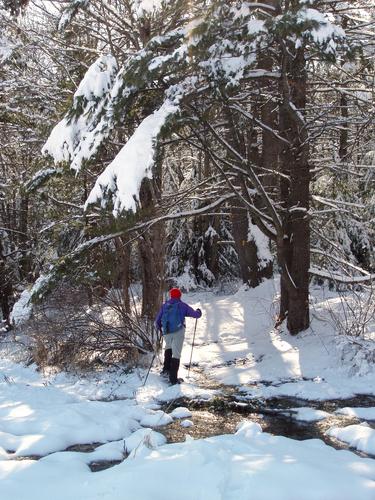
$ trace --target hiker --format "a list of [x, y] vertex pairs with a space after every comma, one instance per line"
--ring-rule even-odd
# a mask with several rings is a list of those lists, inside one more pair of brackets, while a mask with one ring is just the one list
[[182, 380], [177, 377], [185, 333], [185, 317], [199, 318], [203, 315], [200, 309], [194, 310], [187, 304], [181, 301], [181, 291], [177, 288], [172, 288], [169, 293], [171, 298], [163, 304], [156, 318], [155, 322], [158, 328], [162, 333], [165, 342], [164, 363], [162, 371], [162, 375], [169, 375], [169, 380], [172, 385], [179, 384]]

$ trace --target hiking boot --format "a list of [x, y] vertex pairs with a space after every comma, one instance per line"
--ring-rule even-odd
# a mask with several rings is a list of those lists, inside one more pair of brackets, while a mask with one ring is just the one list
[[169, 380], [171, 384], [172, 385], [179, 384], [184, 381], [183, 380], [183, 379], [177, 377], [178, 371], [180, 364], [180, 359], [175, 358], [171, 358], [171, 363], [169, 375]]
[[163, 368], [160, 374], [164, 377], [168, 377], [169, 375], [171, 365], [172, 353], [172, 349], [165, 349], [164, 354], [164, 361]]

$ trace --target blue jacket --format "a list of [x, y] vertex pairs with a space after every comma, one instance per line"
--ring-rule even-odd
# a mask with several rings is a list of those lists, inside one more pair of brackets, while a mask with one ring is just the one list
[[178, 302], [179, 304], [179, 312], [184, 322], [185, 317], [200, 318], [202, 315], [201, 311], [197, 311], [192, 308], [187, 304], [183, 302], [179, 299], [170, 299], [162, 305], [156, 318], [155, 322], [158, 328], [162, 330], [162, 317], [163, 313], [168, 305]]

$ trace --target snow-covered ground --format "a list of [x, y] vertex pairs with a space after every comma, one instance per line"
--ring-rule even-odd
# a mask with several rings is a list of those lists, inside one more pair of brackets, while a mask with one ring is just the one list
[[[64, 374], [42, 373], [15, 362], [13, 347], [5, 342], [0, 351], [0, 500], [112, 500], [128, 498], [132, 500], [200, 500], [283, 500], [375, 500], [375, 459], [359, 457], [350, 451], [339, 451], [317, 439], [299, 441], [263, 432], [258, 424], [244, 420], [235, 434], [198, 439], [188, 436], [194, 429], [194, 415], [187, 408], [169, 409], [160, 405], [182, 395], [188, 398], [208, 399], [220, 393], [220, 384], [235, 384], [243, 400], [286, 395], [312, 400], [346, 398], [358, 394], [375, 394], [374, 365], [366, 354], [369, 342], [361, 352], [356, 344], [334, 335], [327, 313], [327, 300], [333, 308], [337, 302], [334, 294], [317, 290], [312, 299], [314, 304], [311, 330], [294, 337], [272, 325], [275, 312], [275, 282], [269, 281], [254, 291], [241, 290], [233, 296], [219, 296], [206, 292], [182, 297], [193, 306], [202, 308], [204, 315], [197, 323], [196, 344], [193, 354], [194, 367], [188, 380], [180, 386], [169, 387], [158, 375], [156, 365], [143, 388], [145, 370], [137, 370], [130, 374], [115, 370], [80, 377]], [[374, 420], [374, 408], [351, 408], [345, 404], [335, 413], [357, 418], [363, 423], [328, 429], [327, 434], [361, 451], [375, 455], [374, 429], [366, 423]], [[159, 427], [178, 420], [186, 434], [186, 442], [168, 445]], [[299, 420], [311, 423], [331, 415], [306, 406], [287, 410]], [[187, 337], [182, 362], [189, 363], [195, 320], [188, 320]], [[105, 460], [123, 461], [106, 470], [92, 473], [89, 464]], [[78, 444], [93, 444], [86, 452], [65, 449]], [[205, 377], [218, 383], [218, 389], [204, 388]], [[181, 367], [181, 375], [187, 379], [187, 368]]]
[[[198, 322], [193, 360], [211, 376], [224, 384], [231, 384], [241, 387], [245, 395], [250, 398], [282, 396], [291, 396], [314, 400], [324, 399], [347, 398], [355, 394], [374, 394], [375, 388], [374, 351], [375, 325], [373, 325], [373, 342], [363, 342], [361, 348], [350, 339], [335, 335], [328, 310], [341, 307], [340, 301], [335, 293], [320, 289], [312, 290], [312, 318], [311, 327], [306, 331], [296, 336], [291, 336], [284, 327], [274, 328], [277, 312], [277, 303], [274, 298], [277, 291], [277, 281], [270, 280], [254, 290], [247, 291], [243, 288], [233, 296], [214, 297], [210, 294], [201, 294], [198, 301], [192, 297], [194, 306], [199, 307], [204, 311], [204, 316]], [[182, 359], [185, 363], [189, 362], [190, 350], [185, 348]]]

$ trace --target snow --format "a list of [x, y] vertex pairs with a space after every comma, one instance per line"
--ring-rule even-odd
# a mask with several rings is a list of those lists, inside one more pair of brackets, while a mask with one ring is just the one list
[[[336, 450], [317, 440], [298, 441], [262, 433], [259, 424], [244, 422], [234, 435], [226, 435], [197, 440], [189, 439], [182, 443], [160, 446], [155, 449], [144, 446], [134, 450], [124, 462], [105, 471], [93, 473], [87, 467], [88, 458], [82, 453], [55, 453], [39, 460], [9, 461], [0, 461], [0, 498], [16, 498], [20, 500], [37, 500], [79, 498], [83, 500], [119, 500], [125, 497], [146, 500], [153, 498], [171, 499], [176, 497], [177, 490], [179, 499], [186, 500], [203, 498], [232, 500], [240, 498], [252, 498], [268, 500], [273, 498], [293, 500], [315, 500], [319, 499], [342, 500], [372, 500], [374, 492], [375, 464], [373, 460], [356, 457], [350, 452]], [[112, 451], [113, 456], [119, 457], [121, 450], [116, 442]]]
[[83, 97], [88, 101], [101, 98], [106, 91], [111, 87], [114, 75], [117, 71], [117, 64], [115, 58], [110, 55], [101, 55], [90, 67], [81, 81], [74, 95], [74, 100], [77, 101]]
[[208, 49], [209, 59], [199, 62], [199, 66], [207, 75], [208, 79], [213, 79], [219, 82], [224, 82], [226, 86], [237, 86], [244, 77], [251, 73], [251, 68], [256, 62], [256, 55], [257, 47], [262, 35], [267, 31], [264, 22], [260, 20], [252, 19], [247, 23], [248, 31], [250, 36], [254, 37], [255, 40], [243, 42], [238, 41], [234, 43], [232, 40], [222, 39], [212, 44]]
[[175, 409], [170, 413], [170, 416], [176, 419], [178, 419], [187, 418], [192, 416], [192, 413], [188, 408], [184, 407], [179, 407]]
[[0, 36], [0, 64], [4, 63], [9, 59], [13, 52], [16, 46], [7, 38], [4, 36]]
[[335, 411], [337, 414], [344, 415], [352, 417], [355, 417], [359, 419], [370, 420], [375, 421], [375, 407], [346, 407]]
[[333, 427], [327, 431], [327, 435], [328, 435], [348, 444], [351, 448], [355, 448], [359, 451], [375, 456], [375, 430], [369, 427], [367, 423], [363, 423], [358, 425], [350, 425], [344, 428], [340, 427]]
[[90, 401], [56, 404], [54, 408], [40, 407], [25, 397], [25, 400], [11, 407], [1, 404], [0, 409], [2, 420], [2, 431], [0, 435], [0, 446], [13, 452], [15, 456], [45, 455], [56, 451], [63, 450], [75, 444], [80, 444], [118, 440], [127, 437], [142, 425], [147, 425], [147, 422], [157, 421], [156, 417], [161, 420], [160, 415], [154, 415], [154, 421], [151, 415], [143, 415], [144, 411], [126, 401], [104, 402]]
[[[32, 368], [23, 368], [14, 363], [0, 360], [0, 447], [9, 451], [11, 456], [21, 456], [44, 455], [63, 450], [75, 444], [100, 443], [125, 439], [129, 449], [130, 446], [129, 437], [136, 431], [144, 427], [165, 425], [174, 419], [161, 410], [149, 408], [150, 404], [139, 405], [132, 396], [135, 385], [140, 383], [139, 378], [135, 383], [134, 376], [129, 378], [126, 390], [127, 399], [108, 401], [93, 401], [88, 398], [104, 397], [103, 388], [92, 382], [73, 379], [74, 383], [68, 378], [62, 375], [46, 380]], [[109, 389], [113, 389], [114, 380], [111, 378]], [[118, 397], [122, 391], [117, 391]], [[105, 396], [110, 395], [106, 391]]]
[[169, 117], [177, 112], [179, 108], [177, 104], [167, 99], [160, 108], [144, 119], [125, 145], [118, 154], [97, 179], [95, 184], [86, 202], [86, 206], [96, 203], [101, 200], [105, 205], [105, 196], [108, 192], [112, 193], [114, 207], [113, 211], [114, 215], [118, 215], [122, 210], [131, 210], [136, 211], [136, 199], [138, 195], [142, 179], [145, 177], [152, 178], [152, 173], [151, 168], [154, 163], [155, 143], [160, 132]]
[[247, 24], [247, 30], [249, 34], [257, 34], [261, 32], [267, 32], [267, 30], [265, 26], [265, 22], [262, 20], [253, 18]]
[[103, 54], [90, 66], [74, 94], [72, 110], [55, 126], [42, 149], [42, 153], [51, 155], [55, 163], [68, 162], [73, 170], [80, 171], [83, 161], [90, 158], [97, 150], [103, 139], [108, 133], [109, 122], [113, 111], [111, 107], [118, 94], [122, 80], [122, 72], [118, 70], [117, 63], [114, 56]]
[[32, 306], [29, 301], [31, 296], [30, 292], [26, 288], [21, 294], [21, 295], [17, 301], [13, 306], [12, 311], [10, 317], [10, 323], [16, 325], [14, 326], [19, 326], [30, 318], [32, 311]]
[[308, 407], [298, 407], [296, 408], [288, 408], [290, 409], [280, 411], [280, 413], [291, 415], [295, 419], [299, 421], [306, 422], [313, 422], [323, 420], [331, 416], [331, 414], [327, 412]]
[[[180, 374], [187, 382], [169, 387], [158, 374], [159, 366], [150, 371], [146, 386], [142, 386], [146, 370], [138, 369], [131, 373], [112, 369], [90, 374], [43, 373], [15, 362], [9, 343], [0, 345], [0, 498], [23, 500], [64, 500], [78, 498], [82, 500], [119, 500], [125, 497], [140, 500], [159, 499], [172, 500], [177, 496], [182, 500], [196, 498], [228, 500], [253, 498], [257, 500], [318, 500], [373, 500], [375, 491], [375, 460], [363, 458], [350, 451], [337, 450], [318, 439], [300, 441], [263, 432], [258, 422], [242, 421], [235, 434], [193, 440], [193, 412], [183, 405], [167, 412], [177, 398], [211, 399], [221, 391], [205, 388], [202, 379], [235, 385], [244, 399], [288, 395], [318, 400], [374, 393], [374, 365], [345, 354], [353, 345], [334, 333], [329, 318], [327, 303], [334, 308], [342, 307], [336, 293], [322, 288], [311, 288], [312, 324], [310, 329], [295, 337], [290, 336], [283, 327], [274, 328], [279, 286], [277, 279], [266, 281], [255, 289], [240, 288], [234, 295], [216, 295], [211, 291], [183, 295], [183, 300], [203, 310], [203, 317], [198, 320], [192, 369], [187, 377], [195, 320], [187, 318], [186, 346], [183, 350]], [[327, 434], [370, 456], [375, 454], [375, 430], [364, 424], [330, 429]], [[304, 422], [314, 422], [330, 415], [307, 406], [298, 408], [294, 407], [282, 411]], [[185, 442], [167, 444], [162, 427], [177, 420]], [[337, 413], [371, 420], [374, 416], [374, 408], [341, 408]], [[89, 465], [101, 461], [117, 461], [121, 463], [101, 472], [91, 472]], [[90, 451], [83, 452], [76, 445], [90, 445]], [[363, 365], [355, 371], [355, 363]]]
[[[344, 40], [346, 36], [344, 30], [339, 26], [334, 25], [326, 14], [322, 13], [315, 9], [309, 8], [301, 8], [297, 14], [297, 23], [301, 25], [307, 24], [308, 27], [303, 34], [305, 36], [312, 39], [316, 44], [320, 45], [327, 54], [334, 54], [336, 50], [337, 41]], [[315, 23], [313, 27], [310, 26], [311, 22]]]
[[[184, 295], [184, 299], [194, 307], [200, 307], [203, 312], [202, 318], [198, 320], [193, 358], [193, 362], [209, 376], [215, 378], [219, 383], [239, 386], [244, 398], [268, 398], [282, 396], [296, 397], [311, 400], [339, 399], [352, 397], [356, 394], [366, 394], [373, 393], [375, 382], [374, 365], [370, 357], [367, 361], [363, 349], [357, 352], [358, 346], [345, 336], [335, 334], [330, 310], [338, 312], [343, 306], [337, 295], [325, 289], [311, 287], [311, 312], [312, 320], [310, 328], [296, 336], [291, 336], [283, 325], [278, 328], [274, 327], [278, 310], [279, 288], [279, 279], [269, 279], [255, 289], [242, 288], [232, 296], [216, 296], [209, 292]], [[189, 363], [190, 349], [184, 349], [182, 355], [182, 363]], [[368, 341], [368, 352], [373, 351], [373, 344]], [[189, 339], [189, 328], [186, 337]]]
[[323, 270], [313, 266], [310, 267], [309, 273], [316, 276], [341, 283], [353, 284], [358, 283], [358, 284], [363, 283], [371, 283], [375, 278], [375, 274], [370, 274], [358, 276], [348, 276], [336, 273]]
[[197, 288], [198, 284], [196, 279], [193, 273], [192, 267], [190, 263], [186, 263], [184, 269], [183, 273], [180, 274], [174, 281], [177, 287], [185, 291], [195, 290]]
[[190, 420], [184, 420], [182, 421], [181, 421], [180, 425], [182, 426], [180, 427], [186, 428], [193, 427], [194, 425], [194, 423]]
[[36, 297], [34, 298], [39, 299], [41, 298], [43, 294], [43, 290], [53, 278], [52, 272], [48, 274], [41, 274], [34, 283], [30, 291], [30, 296], [31, 298]]
[[71, 21], [74, 15], [77, 11], [79, 7], [81, 8], [85, 8], [88, 4], [90, 0], [72, 0], [68, 5], [62, 12], [61, 16], [58, 23], [58, 31], [63, 31]]
[[249, 216], [248, 225], [248, 241], [254, 241], [256, 245], [259, 264], [259, 268], [261, 269], [267, 266], [273, 259], [270, 249], [270, 241], [258, 227], [258, 226], [252, 223]]
[[147, 427], [167, 425], [173, 421], [173, 418], [169, 415], [165, 414], [162, 410], [154, 411], [153, 410], [149, 410], [147, 415], [143, 416], [140, 422], [141, 424], [142, 425]]
[[32, 192], [45, 182], [52, 176], [60, 172], [55, 168], [49, 167], [51, 168], [48, 168], [42, 169], [36, 172], [32, 178], [28, 181], [27, 182], [25, 186], [28, 192]]
[[[209, 78], [213, 78], [218, 81], [223, 80], [227, 81], [229, 85], [237, 85], [243, 77], [246, 69], [250, 65], [255, 61], [255, 55], [245, 56], [241, 55], [237, 56], [233, 56], [230, 52], [224, 52], [217, 57], [212, 57], [209, 59], [200, 63], [199, 66], [206, 71]], [[216, 50], [212, 47], [212, 53]]]
[[164, 435], [149, 429], [139, 429], [130, 436], [124, 440], [123, 445], [124, 449], [128, 452], [133, 452], [138, 449], [144, 444], [150, 448], [156, 448], [166, 443], [166, 439]]
[[141, 16], [148, 13], [151, 13], [161, 7], [162, 3], [165, 3], [166, 0], [154, 0], [136, 0], [134, 3], [135, 11], [138, 16]]

